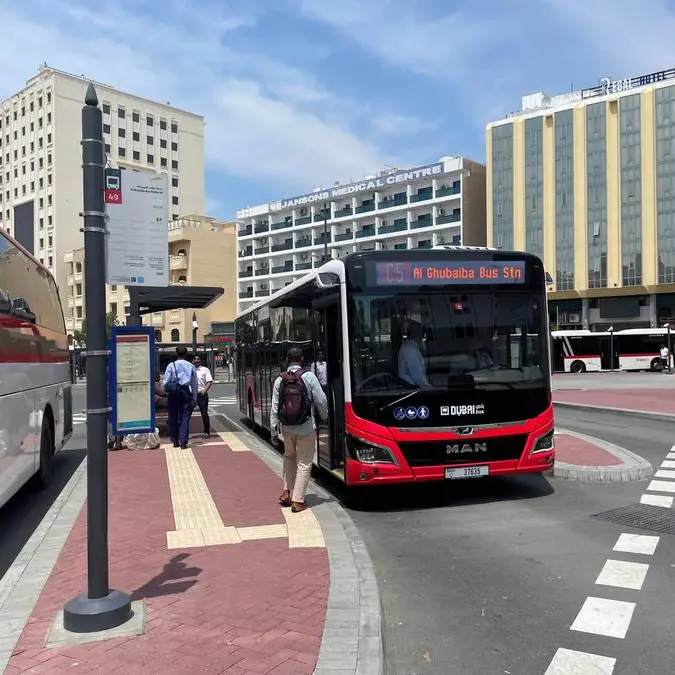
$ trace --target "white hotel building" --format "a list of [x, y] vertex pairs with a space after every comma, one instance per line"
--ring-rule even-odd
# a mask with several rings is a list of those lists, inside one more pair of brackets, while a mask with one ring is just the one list
[[307, 194], [238, 211], [238, 308], [240, 312], [325, 262], [324, 252], [327, 248], [328, 258], [342, 257], [353, 252], [400, 249], [427, 248], [441, 244], [486, 245], [485, 166], [464, 158], [445, 156], [434, 164], [402, 170], [386, 170], [358, 182], [325, 189], [319, 188]]

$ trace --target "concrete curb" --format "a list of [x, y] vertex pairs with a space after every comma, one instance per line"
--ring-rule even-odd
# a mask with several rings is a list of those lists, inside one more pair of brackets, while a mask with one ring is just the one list
[[[373, 565], [363, 540], [349, 514], [330, 494], [311, 480], [312, 492], [327, 501], [311, 507], [322, 529], [329, 557], [330, 579], [328, 604], [323, 636], [318, 660], [314, 675], [381, 675], [385, 674], [383, 615], [378, 585]], [[282, 456], [267, 445], [262, 439], [230, 417], [221, 412], [212, 416], [218, 416], [239, 429], [247, 436], [247, 443], [253, 452], [272, 470], [281, 477], [282, 471]]]
[[623, 415], [643, 419], [659, 421], [675, 421], [675, 414], [655, 412], [621, 408], [598, 406], [598, 405], [569, 402], [562, 402], [554, 401], [554, 406], [565, 408], [581, 410], [588, 410], [612, 413], [615, 414], [619, 413]]
[[577, 437], [589, 443], [596, 445], [621, 460], [621, 464], [617, 466], [583, 466], [556, 461], [552, 474], [556, 478], [584, 482], [617, 483], [647, 480], [653, 475], [653, 467], [649, 462], [640, 456], [626, 449], [598, 438], [590, 436], [577, 432], [565, 429], [557, 429], [556, 433]]
[[80, 512], [86, 499], [86, 457], [77, 468], [0, 582], [0, 673], [4, 673], [17, 642], [33, 610]]

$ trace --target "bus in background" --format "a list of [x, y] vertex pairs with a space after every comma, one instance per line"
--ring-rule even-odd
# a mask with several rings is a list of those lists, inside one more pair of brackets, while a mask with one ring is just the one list
[[[326, 263], [239, 315], [236, 320], [237, 396], [240, 409], [257, 426], [274, 433], [269, 424], [272, 388], [290, 346], [301, 346], [307, 366], [313, 362], [318, 351], [325, 353], [327, 364], [329, 420], [320, 430], [314, 464], [341, 478], [348, 486], [466, 478], [546, 471], [554, 465], [554, 424], [551, 392], [546, 277], [542, 262], [532, 254], [471, 247], [439, 247], [425, 251], [402, 250], [355, 253]], [[425, 366], [417, 382], [399, 368], [404, 353], [417, 354]]]
[[610, 334], [592, 332], [588, 330], [563, 330], [551, 332], [551, 350], [552, 368], [554, 372], [570, 372], [574, 373], [593, 372], [598, 372], [602, 370], [603, 346], [603, 338]]
[[0, 508], [34, 475], [39, 486], [46, 487], [52, 476], [54, 455], [66, 442], [72, 433], [72, 394], [69, 350], [62, 309], [55, 281], [49, 271], [4, 231], [0, 228]]
[[648, 328], [644, 329], [628, 329], [612, 332], [593, 332], [586, 330], [551, 331], [553, 371], [578, 373], [611, 370], [637, 371], [642, 370], [660, 371], [662, 367], [660, 356], [660, 349], [662, 345], [668, 346], [668, 330], [661, 328]]

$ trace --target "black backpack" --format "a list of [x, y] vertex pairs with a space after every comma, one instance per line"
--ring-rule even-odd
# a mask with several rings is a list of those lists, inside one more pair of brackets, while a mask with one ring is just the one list
[[285, 372], [280, 375], [282, 380], [279, 393], [279, 409], [278, 414], [280, 422], [285, 426], [295, 426], [302, 425], [311, 418], [312, 412], [311, 402], [307, 388], [302, 376], [307, 370], [299, 369], [293, 372]]

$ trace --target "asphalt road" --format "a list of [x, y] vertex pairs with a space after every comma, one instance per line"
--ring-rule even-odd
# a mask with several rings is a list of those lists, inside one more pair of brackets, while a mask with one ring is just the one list
[[[367, 544], [378, 574], [384, 608], [388, 675], [543, 675], [559, 647], [617, 658], [614, 675], [635, 675], [672, 672], [671, 644], [675, 644], [675, 622], [671, 621], [675, 598], [675, 541], [671, 535], [639, 530], [590, 517], [597, 512], [638, 502], [646, 483], [612, 485], [584, 484], [537, 477], [523, 477], [418, 486], [365, 492], [357, 505], [348, 507]], [[671, 424], [631, 420], [611, 413], [560, 410], [557, 414], [557, 426], [597, 436], [632, 450], [658, 466], [674, 443]], [[0, 513], [0, 578], [83, 456], [83, 425], [78, 426], [70, 449], [59, 456], [58, 478], [51, 490], [37, 494], [26, 489]], [[642, 561], [650, 564], [642, 589], [629, 591], [595, 584], [607, 558], [634, 559], [611, 551], [621, 532], [661, 536], [655, 555]], [[625, 639], [569, 630], [588, 596], [636, 603]], [[212, 391], [212, 409], [239, 420], [231, 385], [215, 385]], [[338, 482], [324, 476], [318, 479], [342, 500], [346, 494]], [[75, 412], [84, 409], [84, 389], [75, 392]], [[603, 671], [581, 670], [580, 674]]]

